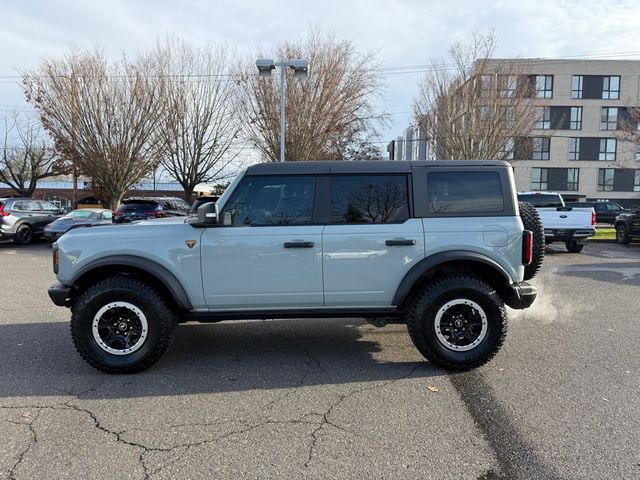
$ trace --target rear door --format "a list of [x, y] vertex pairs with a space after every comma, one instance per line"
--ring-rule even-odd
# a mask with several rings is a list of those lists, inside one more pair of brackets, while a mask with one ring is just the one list
[[411, 218], [408, 174], [386, 174], [366, 175], [332, 174], [330, 180], [330, 223], [325, 227], [323, 235], [323, 258], [325, 305], [332, 307], [389, 307], [398, 286], [407, 272], [424, 257], [424, 237], [421, 219]]

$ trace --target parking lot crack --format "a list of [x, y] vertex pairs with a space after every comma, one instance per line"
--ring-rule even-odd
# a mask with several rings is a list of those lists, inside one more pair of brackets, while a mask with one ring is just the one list
[[405, 374], [395, 379], [373, 385], [369, 385], [364, 387], [356, 388], [343, 395], [339, 395], [335, 402], [334, 401], [322, 415], [322, 420], [318, 426], [311, 433], [311, 444], [308, 451], [307, 459], [304, 464], [304, 468], [308, 468], [312, 460], [317, 447], [318, 435], [323, 428], [328, 425], [353, 436], [359, 436], [359, 435], [339, 425], [330, 419], [333, 412], [337, 408], [345, 401], [355, 395], [368, 391], [378, 389], [408, 378], [419, 368], [421, 364], [416, 364]]
[[[35, 415], [30, 419], [21, 424], [23, 425], [27, 425], [29, 430], [30, 438], [29, 442], [19, 455], [17, 461], [11, 468], [8, 473], [8, 478], [11, 480], [16, 480], [16, 472], [18, 468], [25, 460], [26, 456], [33, 446], [37, 443], [38, 439], [37, 434], [34, 423], [36, 422], [40, 414], [41, 409], [37, 409]], [[11, 422], [14, 423], [19, 423], [17, 422]]]

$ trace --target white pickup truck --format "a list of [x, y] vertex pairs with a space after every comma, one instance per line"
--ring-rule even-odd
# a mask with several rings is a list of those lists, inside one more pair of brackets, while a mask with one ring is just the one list
[[538, 212], [544, 228], [545, 243], [564, 242], [568, 251], [574, 253], [580, 253], [587, 239], [595, 234], [596, 215], [593, 208], [573, 208], [565, 206], [564, 200], [560, 194], [551, 192], [518, 192], [518, 201], [531, 203]]

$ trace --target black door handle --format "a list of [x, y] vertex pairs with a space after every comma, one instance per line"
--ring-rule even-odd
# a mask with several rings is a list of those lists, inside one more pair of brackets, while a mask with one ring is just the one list
[[393, 240], [386, 240], [385, 244], [387, 245], [385, 246], [414, 246], [416, 243], [416, 241], [412, 239], [395, 239]]
[[297, 242], [286, 242], [284, 243], [284, 247], [285, 249], [294, 248], [313, 248], [314, 246], [314, 242], [310, 241], [301, 241]]

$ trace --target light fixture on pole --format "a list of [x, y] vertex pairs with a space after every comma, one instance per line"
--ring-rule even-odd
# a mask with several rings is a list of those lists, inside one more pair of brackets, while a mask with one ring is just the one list
[[264, 77], [270, 77], [272, 72], [276, 67], [280, 67], [280, 161], [285, 162], [285, 88], [286, 66], [292, 69], [296, 78], [306, 78], [308, 74], [308, 60], [302, 59], [292, 59], [279, 61], [277, 62], [272, 59], [259, 59], [255, 61], [259, 72], [259, 76]]

